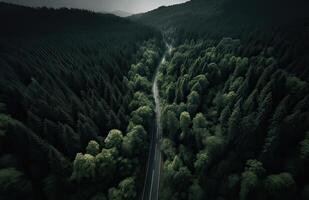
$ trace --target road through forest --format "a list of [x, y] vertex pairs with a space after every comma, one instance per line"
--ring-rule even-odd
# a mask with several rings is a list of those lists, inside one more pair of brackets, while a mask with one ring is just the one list
[[162, 130], [160, 121], [161, 117], [160, 99], [159, 94], [157, 83], [157, 72], [159, 67], [165, 62], [166, 56], [170, 53], [172, 48], [166, 43], [167, 48], [157, 68], [154, 80], [152, 89], [155, 102], [155, 113], [156, 121], [155, 130], [152, 135], [149, 154], [148, 160], [145, 180], [142, 197], [142, 200], [158, 200], [159, 196], [160, 175], [161, 171], [161, 161], [160, 142], [162, 135]]

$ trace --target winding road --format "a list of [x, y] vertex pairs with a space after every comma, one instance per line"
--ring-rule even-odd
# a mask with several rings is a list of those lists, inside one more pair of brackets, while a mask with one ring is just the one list
[[[152, 135], [149, 154], [146, 175], [145, 180], [142, 197], [142, 200], [158, 200], [159, 196], [160, 177], [161, 169], [161, 159], [160, 142], [162, 135], [162, 130], [160, 121], [161, 115], [160, 101], [158, 88], [157, 83], [157, 72], [156, 72], [152, 90], [155, 102], [155, 109], [156, 123], [155, 130]], [[166, 43], [167, 49], [167, 50], [164, 54], [161, 60], [157, 69], [165, 62], [166, 55], [170, 53], [172, 48], [167, 44]]]

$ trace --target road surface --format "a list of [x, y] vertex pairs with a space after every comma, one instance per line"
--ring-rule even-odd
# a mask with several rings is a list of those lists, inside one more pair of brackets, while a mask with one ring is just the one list
[[[157, 71], [155, 77], [153, 84], [153, 88], [152, 89], [155, 102], [155, 108], [156, 124], [154, 134], [152, 134], [148, 161], [147, 165], [146, 176], [143, 190], [142, 199], [143, 200], [158, 200], [159, 194], [160, 177], [161, 169], [161, 161], [160, 142], [162, 135], [162, 130], [160, 120], [161, 111], [160, 106], [160, 101], [158, 88], [157, 83]], [[171, 47], [167, 44], [168, 49], [163, 56], [160, 63], [159, 64], [158, 69], [165, 61], [165, 56], [171, 52]]]

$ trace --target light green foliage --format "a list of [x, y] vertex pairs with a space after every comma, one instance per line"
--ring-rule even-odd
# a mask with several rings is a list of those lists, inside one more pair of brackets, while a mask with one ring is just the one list
[[[179, 114], [183, 111], [179, 111], [182, 107], [175, 103], [171, 104], [169, 104], [165, 105], [162, 111], [162, 116], [162, 120], [164, 119], [165, 120], [167, 120], [167, 112], [169, 111], [174, 112], [176, 116], [181, 115]], [[162, 123], [165, 122], [163, 121], [162, 121]]]
[[194, 115], [195, 114], [200, 103], [200, 98], [199, 94], [195, 91], [192, 91], [189, 95], [187, 99], [187, 104], [189, 113], [192, 115]]
[[99, 153], [100, 149], [99, 150], [99, 145], [96, 141], [92, 140], [88, 143], [88, 144], [86, 148], [87, 155], [88, 154], [89, 154], [93, 156], [95, 156]]
[[147, 105], [152, 107], [152, 103], [149, 99], [149, 98], [145, 93], [138, 91], [139, 92], [135, 92], [133, 96], [133, 100], [130, 102], [129, 106], [130, 110], [135, 110], [142, 106], [143, 106]]
[[129, 177], [120, 182], [117, 188], [110, 188], [108, 192], [108, 199], [111, 200], [131, 200], [135, 199], [137, 195], [135, 185], [135, 180], [133, 177]]
[[193, 91], [195, 91], [199, 93], [202, 93], [202, 85], [201, 87], [200, 82], [199, 84], [198, 82], [194, 84], [191, 89]]
[[158, 59], [159, 55], [157, 51], [156, 53], [157, 48], [156, 48], [152, 45], [154, 47], [150, 48], [149, 47], [145, 50], [147, 51], [144, 51], [143, 57], [145, 58], [145, 64], [148, 66], [154, 66], [155, 64], [155, 60]]
[[235, 92], [233, 91], [228, 92], [230, 93], [224, 94], [223, 95], [223, 104], [226, 105], [227, 105], [234, 102], [237, 96]]
[[144, 66], [142, 63], [138, 63], [136, 64], [132, 64], [131, 67], [130, 72], [131, 70], [132, 74], [140, 74], [142, 76], [148, 77], [149, 75], [149, 71], [148, 67]]
[[123, 138], [122, 132], [121, 131], [116, 129], [112, 129], [108, 134], [105, 140], [104, 139], [106, 149], [107, 148], [111, 148], [115, 147], [119, 149], [121, 146]]
[[196, 158], [196, 162], [195, 160], [194, 166], [198, 173], [202, 173], [205, 168], [206, 168], [209, 161], [209, 157], [207, 152], [205, 151], [201, 151], [197, 154]]
[[195, 79], [192, 80], [199, 82], [199, 83], [201, 86], [203, 90], [207, 89], [207, 88], [209, 84], [209, 83], [205, 75], [203, 74], [201, 74], [199, 75], [193, 78]]
[[168, 167], [168, 169], [173, 170], [179, 170], [179, 168], [183, 166], [183, 163], [181, 159], [178, 155], [176, 155], [173, 160]]
[[210, 158], [214, 158], [218, 156], [223, 151], [224, 145], [224, 139], [219, 136], [210, 136], [206, 138], [205, 145], [206, 148]]
[[119, 183], [119, 190], [120, 190], [122, 194], [123, 200], [130, 200], [135, 199], [137, 195], [135, 185], [135, 181], [134, 177], [130, 177], [125, 179]]
[[161, 149], [166, 157], [167, 157], [168, 160], [170, 160], [174, 158], [176, 154], [176, 149], [175, 149], [173, 141], [171, 141], [171, 140], [167, 138], [163, 138], [161, 145]]
[[114, 147], [115, 148], [106, 149], [102, 149], [102, 152], [96, 155], [95, 160], [97, 168], [98, 171], [100, 176], [104, 177], [108, 176], [112, 176], [112, 174], [115, 170], [117, 165], [118, 157], [119, 154], [116, 148]]
[[3, 195], [7, 195], [11, 197], [12, 198], [18, 198], [24, 197], [30, 193], [31, 193], [32, 188], [31, 181], [27, 180], [24, 174], [14, 168], [2, 168], [4, 169], [0, 169], [0, 192], [1, 196]]
[[[162, 87], [164, 83], [164, 78], [165, 78], [162, 72], [160, 71], [158, 71], [157, 74], [157, 81], [159, 88], [163, 88]], [[159, 70], [161, 69], [163, 68], [159, 68]]]
[[138, 74], [137, 73], [134, 77], [133, 81], [130, 83], [133, 85], [134, 91], [142, 91], [147, 92], [151, 91], [151, 83], [147, 78], [147, 77], [142, 76]]
[[202, 142], [204, 137], [206, 137], [207, 127], [207, 122], [203, 114], [202, 113], [198, 113], [193, 119], [193, 133], [195, 137], [196, 143], [199, 149], [200, 147], [201, 149]]
[[137, 110], [133, 111], [132, 116], [132, 120], [134, 124], [138, 125], [142, 125], [147, 128], [150, 127], [153, 117], [153, 110], [148, 106], [141, 106], [143, 107], [139, 107]]
[[130, 131], [131, 130], [136, 126], [133, 121], [129, 121], [129, 123], [127, 127], [127, 130]]
[[76, 181], [79, 182], [84, 179], [89, 179], [95, 177], [96, 170], [96, 166], [95, 157], [91, 156], [93, 155], [87, 154], [83, 155], [82, 153], [78, 153], [75, 158], [73, 165], [73, 172], [71, 178]]
[[206, 51], [205, 58], [210, 62], [211, 62], [215, 61], [216, 55], [216, 51], [215, 47], [210, 47], [206, 49]]
[[237, 60], [236, 55], [235, 57], [234, 55], [230, 57], [228, 63], [229, 66], [234, 67], [235, 67], [236, 63], [236, 58]]
[[180, 102], [180, 104], [177, 104], [177, 114], [179, 114], [179, 117], [182, 112], [187, 112], [187, 106], [184, 102]]
[[166, 172], [165, 175], [172, 181], [173, 185], [177, 185], [176, 186], [179, 190], [180, 191], [187, 188], [190, 183], [192, 176], [190, 170], [185, 166], [184, 165], [181, 159], [178, 155], [176, 155], [173, 160], [172, 162], [167, 161], [166, 164], [165, 168]]
[[185, 58], [186, 57], [182, 54], [178, 52], [176, 52], [173, 57], [170, 63], [170, 64], [167, 69], [167, 74], [170, 75], [174, 75], [178, 73], [176, 72], [178, 72], [181, 65], [181, 64]]
[[182, 131], [181, 138], [182, 139], [184, 139], [188, 133], [192, 122], [190, 115], [188, 112], [185, 111], [181, 113], [180, 116], [180, 127]]
[[189, 83], [189, 88], [192, 88], [192, 91], [195, 91], [199, 93], [200, 94], [204, 93], [209, 84], [209, 83], [205, 75], [203, 74], [199, 74], [201, 75], [198, 75], [192, 79]]
[[137, 156], [142, 155], [145, 150], [146, 152], [147, 146], [147, 141], [146, 143], [147, 134], [145, 130], [142, 125], [137, 125], [132, 128], [123, 139], [122, 147], [126, 155], [133, 156], [133, 155]]
[[[225, 38], [218, 44], [213, 40], [208, 41], [202, 40], [179, 42], [170, 58], [168, 56], [166, 65], [160, 67], [160, 89], [163, 106], [162, 119], [164, 138], [162, 142], [162, 150], [164, 154], [164, 183], [162, 199], [238, 199], [245, 200], [250, 199], [288, 199], [299, 197], [303, 186], [306, 182], [307, 172], [301, 171], [307, 168], [309, 153], [308, 136], [305, 137], [308, 105], [308, 87], [304, 74], [299, 74], [296, 59], [293, 65], [284, 62], [291, 60], [293, 53], [289, 54], [289, 48], [282, 49], [277, 52], [276, 48], [283, 44], [285, 39], [275, 45], [275, 37], [265, 44], [264, 35], [256, 42], [253, 36], [249, 42]], [[281, 198], [276, 193], [288, 194], [277, 188], [284, 188], [280, 182], [286, 183], [289, 178], [272, 176], [265, 178], [270, 174], [287, 170], [295, 176], [295, 184], [301, 187], [296, 190], [286, 189], [292, 193]], [[200, 181], [200, 186], [197, 181], [191, 182], [184, 191], [179, 189], [177, 174], [185, 167], [192, 170], [194, 178]], [[272, 151], [263, 152], [263, 148], [269, 140]], [[174, 115], [179, 119], [179, 130], [169, 121], [176, 122]], [[266, 189], [266, 179], [273, 188]], [[205, 194], [199, 196], [199, 191], [205, 190]], [[301, 159], [294, 158], [298, 152]], [[186, 104], [186, 108], [182, 107], [182, 102]], [[273, 155], [273, 159], [268, 159], [269, 155]], [[285, 105], [279, 109], [279, 104]], [[242, 163], [246, 163], [245, 170]]]
[[197, 113], [193, 120], [193, 130], [199, 131], [199, 129], [203, 129], [204, 130], [207, 126], [207, 121], [203, 114], [201, 113]]

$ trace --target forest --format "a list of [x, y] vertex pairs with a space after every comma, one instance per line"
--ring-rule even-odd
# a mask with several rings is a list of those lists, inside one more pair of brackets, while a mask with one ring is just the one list
[[244, 1], [240, 0], [232, 1], [194, 0], [186, 3], [159, 9], [130, 17], [133, 19], [160, 29], [164, 32], [168, 41], [173, 45], [173, 49], [165, 64], [159, 67], [158, 81], [162, 107], [162, 116], [163, 138], [161, 142], [161, 148], [163, 155], [163, 174], [161, 178], [160, 199], [184, 199], [195, 200], [212, 199], [216, 200], [233, 199], [263, 199], [309, 199], [308, 144], [309, 117], [308, 113], [309, 93], [308, 89], [309, 39], [308, 1]]
[[220, 42], [206, 41], [187, 42], [175, 48], [167, 64], [160, 68], [159, 79], [161, 95], [163, 99], [162, 122], [164, 136], [161, 147], [164, 155], [162, 195], [162, 199], [204, 199], [206, 194], [208, 199], [308, 199], [308, 159], [307, 155], [308, 143], [308, 106], [309, 101], [307, 80], [303, 78], [308, 75], [292, 73], [287, 67], [279, 65], [280, 61], [276, 56], [274, 46], [282, 43], [281, 39], [258, 50], [252, 55], [249, 50], [257, 48], [254, 44], [244, 46], [239, 39], [223, 38]]
[[[0, 2], [0, 199], [7, 200], [159, 200], [309, 200], [309, 36], [309, 3], [303, 0], [192, 0], [182, 4], [163, 6], [151, 11], [124, 18], [85, 10], [68, 8], [33, 8]], [[144, 198], [152, 146], [158, 136], [161, 160], [155, 160], [159, 167], [158, 199], [152, 197]], [[160, 99], [159, 111], [154, 99], [153, 86], [156, 77]], [[162, 127], [162, 138], [157, 135], [158, 127]]]
[[[152, 126], [153, 106], [151, 95], [151, 78], [161, 53], [162, 45], [160, 33], [150, 28], [110, 15], [97, 14], [87, 11], [68, 9], [57, 10], [44, 8], [35, 9], [1, 3], [0, 8], [2, 29], [0, 36], [0, 138], [0, 199], [107, 199], [136, 199], [142, 183], [146, 162], [149, 133]], [[2, 21], [14, 16], [10, 24]], [[78, 19], [78, 24], [74, 23]]]

